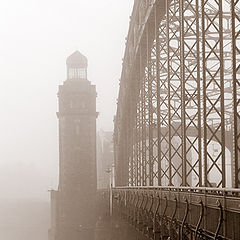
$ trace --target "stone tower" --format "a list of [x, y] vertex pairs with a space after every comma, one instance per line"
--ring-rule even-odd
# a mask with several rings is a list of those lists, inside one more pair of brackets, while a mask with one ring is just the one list
[[58, 96], [59, 98], [59, 111], [57, 114], [59, 121], [59, 178], [58, 201], [58, 228], [56, 236], [56, 240], [94, 240], [95, 213], [95, 204], [97, 184], [96, 175], [96, 119], [97, 115], [96, 110], [96, 91], [95, 86], [90, 83], [87, 78], [87, 58], [77, 51], [67, 58], [67, 80], [59, 88]]

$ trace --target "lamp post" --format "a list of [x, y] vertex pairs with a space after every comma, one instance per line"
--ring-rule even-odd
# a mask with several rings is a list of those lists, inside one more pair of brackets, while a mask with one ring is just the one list
[[112, 175], [111, 173], [112, 181], [112, 187], [115, 188], [115, 166], [113, 162], [112, 167]]
[[113, 208], [112, 204], [113, 206], [112, 201], [112, 170], [113, 169], [109, 168], [105, 171], [109, 174], [109, 202], [110, 206], [109, 204], [110, 210], [109, 208], [110, 216], [111, 218], [112, 216], [112, 206]]

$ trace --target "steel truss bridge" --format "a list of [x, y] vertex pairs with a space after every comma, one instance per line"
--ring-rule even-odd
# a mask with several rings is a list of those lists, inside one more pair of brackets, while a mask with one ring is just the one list
[[128, 35], [126, 39], [126, 48], [122, 66], [122, 71], [115, 121], [114, 140], [116, 187], [111, 191], [112, 217], [137, 232], [134, 238], [129, 236], [125, 239], [240, 239], [240, 73], [240, 0], [135, 0]]

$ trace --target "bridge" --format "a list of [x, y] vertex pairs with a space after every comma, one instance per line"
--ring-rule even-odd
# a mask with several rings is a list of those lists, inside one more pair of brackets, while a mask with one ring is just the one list
[[123, 61], [116, 115], [114, 121], [114, 148], [115, 164], [114, 168], [116, 185], [107, 192], [102, 192], [99, 197], [106, 208], [110, 208], [109, 215], [113, 228], [121, 233], [120, 237], [114, 239], [240, 239], [240, 0], [135, 0], [133, 8]]

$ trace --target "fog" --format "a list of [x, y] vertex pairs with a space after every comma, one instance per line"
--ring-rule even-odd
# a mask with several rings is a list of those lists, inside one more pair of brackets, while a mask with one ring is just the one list
[[[91, 82], [96, 85], [98, 95], [97, 100], [97, 109], [100, 113], [97, 123], [97, 129], [113, 130], [113, 117], [116, 110], [116, 103], [121, 67], [129, 21], [129, 16], [132, 10], [133, 0], [106, 0], [102, 1], [96, 0], [89, 1], [85, 0], [9, 0], [0, 2], [0, 34], [1, 38], [0, 51], [0, 107], [1, 111], [0, 128], [0, 141], [1, 145], [0, 152], [0, 200], [3, 204], [0, 210], [6, 209], [6, 201], [21, 203], [20, 199], [45, 202], [49, 201], [48, 189], [57, 188], [58, 178], [58, 123], [56, 115], [57, 107], [57, 95], [58, 87], [66, 78], [66, 58], [77, 49], [88, 58], [88, 77]], [[20, 237], [3, 235], [5, 240], [13, 239], [20, 240]], [[2, 224], [6, 220], [0, 219], [1, 235], [4, 228]], [[10, 210], [3, 215], [12, 214]], [[9, 225], [14, 224], [10, 220]], [[26, 236], [22, 238], [27, 240]]]

